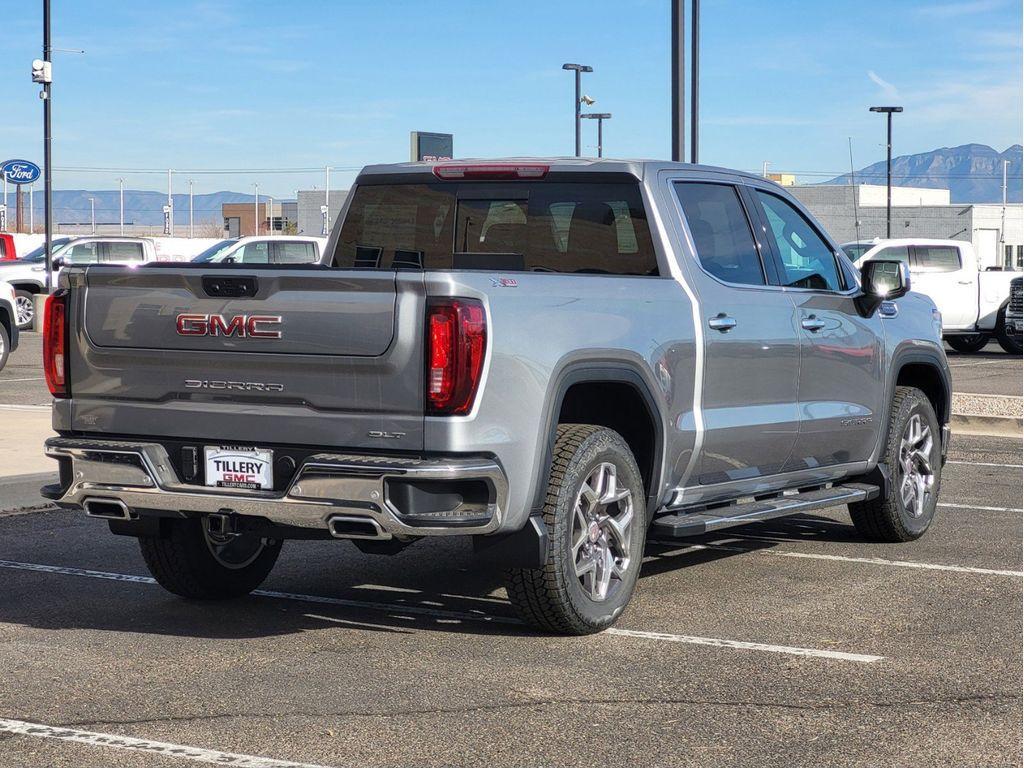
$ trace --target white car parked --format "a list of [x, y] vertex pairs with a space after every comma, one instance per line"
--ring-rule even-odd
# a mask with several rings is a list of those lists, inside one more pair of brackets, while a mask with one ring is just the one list
[[0, 280], [0, 371], [4, 368], [10, 354], [18, 346], [19, 336], [19, 330], [16, 323], [15, 296], [14, 289], [7, 283]]
[[[62, 265], [96, 263], [129, 264], [155, 261], [157, 257], [154, 242], [149, 238], [110, 236], [92, 236], [76, 238], [54, 238], [52, 286], [56, 284]], [[16, 260], [0, 262], [0, 279], [12, 285], [16, 295], [17, 324], [20, 329], [31, 328], [34, 315], [34, 295], [45, 291], [45, 245]]]
[[922, 239], [909, 238], [852, 242], [841, 246], [859, 268], [866, 260], [897, 260], [906, 263], [910, 269], [912, 290], [930, 297], [941, 312], [943, 320], [943, 337], [952, 348], [963, 353], [978, 352], [994, 337], [1007, 353], [1021, 354], [1020, 335], [1009, 332], [1005, 318], [1011, 294], [1011, 281], [1021, 273], [1013, 271], [996, 269], [980, 270], [972, 243], [955, 240]]
[[236, 239], [227, 239], [215, 244], [192, 259], [193, 262], [204, 263], [285, 264], [289, 263], [306, 264], [319, 262], [327, 243], [327, 238], [322, 237], [278, 235], [276, 236], [249, 236]]

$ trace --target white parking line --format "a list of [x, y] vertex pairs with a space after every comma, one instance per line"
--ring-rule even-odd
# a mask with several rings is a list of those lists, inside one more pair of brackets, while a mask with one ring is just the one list
[[327, 768], [322, 765], [238, 754], [164, 742], [34, 723], [10, 719], [0, 719], [0, 731], [30, 737], [49, 739], [138, 752], [237, 768]]
[[[754, 550], [743, 547], [718, 544], [693, 544], [674, 550], [660, 553], [655, 557], [666, 557], [684, 554], [688, 551], [705, 550], [721, 550], [741, 553], [758, 554], [801, 559], [815, 559], [926, 570], [947, 571], [982, 575], [1024, 578], [1024, 572], [1020, 571], [991, 569], [977, 567], [941, 564], [912, 561], [890, 560], [881, 558], [848, 556], [763, 549]], [[777, 543], [777, 540], [763, 537], [745, 536], [735, 535], [731, 538], [772, 543]]]
[[1000, 512], [1010, 512], [1023, 513], [1024, 509], [1003, 507], [983, 506], [967, 504], [945, 503], [939, 502], [938, 507], [974, 510]]
[[52, 410], [52, 406], [48, 405], [29, 405], [7, 404], [0, 404], [0, 410], [22, 411], [37, 412], [48, 412]]
[[708, 638], [664, 633], [612, 628], [604, 631], [606, 634], [636, 638], [722, 647], [744, 650], [754, 650], [803, 656], [869, 663], [875, 662], [885, 658], [880, 656], [767, 644]]
[[986, 467], [1009, 468], [1014, 468], [1019, 469], [1024, 467], [1022, 464], [1011, 464], [997, 463], [979, 462], [955, 460], [947, 460], [946, 464]]
[[0, 384], [7, 383], [16, 382], [39, 381], [45, 381], [45, 378], [41, 377], [33, 377], [29, 378], [14, 378], [0, 379]]
[[[359, 601], [311, 595], [262, 590], [255, 590], [252, 595], [305, 602], [328, 604], [384, 612], [393, 616], [422, 615], [434, 617], [443, 622], [460, 621], [474, 621], [494, 624], [523, 625], [518, 619], [473, 612], [454, 611], [421, 606]], [[884, 657], [822, 650], [665, 633], [645, 632], [613, 628], [602, 633], [670, 642], [749, 650], [755, 650], [803, 656], [863, 662], [874, 662]], [[0, 560], [0, 568], [85, 577], [144, 584], [156, 584], [155, 579], [148, 577], [68, 567]]]
[[[1007, 360], [992, 360], [949, 364], [950, 368], [970, 367], [997, 364], [1010, 364], [1014, 361], [1011, 359]], [[974, 393], [966, 393], [970, 395]]]

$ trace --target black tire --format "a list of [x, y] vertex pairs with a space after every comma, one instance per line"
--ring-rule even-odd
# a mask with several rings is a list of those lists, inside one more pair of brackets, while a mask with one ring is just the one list
[[2, 371], [5, 366], [10, 354], [10, 336], [6, 328], [0, 323], [0, 371]]
[[968, 354], [975, 353], [983, 349], [990, 342], [990, 338], [989, 334], [979, 333], [978, 334], [958, 335], [945, 337], [945, 341], [956, 351], [963, 354]]
[[[541, 630], [563, 634], [584, 635], [601, 631], [615, 622], [633, 595], [640, 570], [647, 527], [647, 520], [644, 485], [634, 458], [624, 439], [613, 430], [593, 425], [563, 424], [558, 426], [543, 513], [549, 536], [547, 560], [543, 567], [534, 569], [513, 569], [507, 575], [507, 589], [510, 600], [523, 620]], [[627, 548], [611, 532], [611, 528], [593, 523], [586, 529], [581, 528], [586, 511], [577, 516], [576, 505], [586, 481], [608, 473], [607, 464], [614, 465], [615, 488], [628, 490], [632, 511]], [[593, 585], [609, 563], [598, 556], [602, 546], [611, 553], [620, 575], [612, 577], [604, 597], [591, 597], [595, 587], [585, 588], [583, 578]], [[582, 555], [585, 564], [592, 550], [594, 562], [606, 564], [589, 577], [577, 575], [577, 557]], [[628, 502], [622, 501], [608, 507], [613, 517], [621, 522], [628, 512]], [[573, 529], [580, 524], [578, 547], [573, 548]], [[595, 513], [605, 510], [600, 504], [588, 507]], [[596, 526], [597, 538], [585, 535], [584, 530], [593, 532]]]
[[[21, 289], [15, 289], [15, 310], [16, 314], [15, 321], [20, 330], [26, 330], [31, 328], [33, 324], [34, 310], [34, 294], [28, 291]], [[21, 319], [22, 314], [18, 306], [27, 301], [31, 309], [26, 319]]]
[[139, 537], [140, 548], [148, 569], [160, 585], [170, 592], [186, 598], [201, 600], [214, 600], [235, 598], [248, 594], [260, 585], [273, 568], [281, 549], [281, 541], [262, 540], [259, 546], [253, 545], [258, 554], [231, 567], [226, 566], [214, 554], [205, 534], [202, 521], [198, 519], [166, 521], [166, 535], [162, 537]]
[[[890, 477], [888, 493], [871, 500], [848, 505], [850, 514], [857, 531], [868, 540], [894, 543], [911, 541], [923, 535], [934, 518], [941, 485], [941, 432], [933, 407], [923, 392], [914, 387], [896, 387], [890, 414], [885, 450], [882, 459], [888, 466]], [[903, 502], [902, 487], [906, 473], [901, 460], [903, 439], [914, 416], [930, 431], [931, 445], [927, 452], [933, 480], [918, 515]]]
[[1005, 323], [1005, 309], [999, 315], [997, 324], [996, 339], [1004, 351], [1012, 355], [1020, 356], [1022, 353], [1022, 336], [1019, 335], [1013, 336], [1007, 333]]

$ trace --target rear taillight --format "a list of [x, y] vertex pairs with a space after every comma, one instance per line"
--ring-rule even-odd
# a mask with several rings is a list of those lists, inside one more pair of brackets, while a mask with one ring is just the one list
[[44, 373], [48, 388], [53, 396], [63, 398], [68, 396], [68, 386], [66, 362], [66, 305], [67, 291], [60, 290], [46, 298], [43, 327], [43, 363]]
[[549, 171], [549, 166], [545, 164], [521, 163], [452, 163], [433, 166], [433, 175], [442, 180], [458, 180], [469, 179], [492, 180], [527, 179], [540, 179], [545, 177]]
[[482, 303], [476, 300], [459, 298], [432, 301], [427, 307], [427, 367], [426, 374], [427, 412], [433, 415], [462, 415], [471, 410], [482, 374], [486, 347], [486, 319]]

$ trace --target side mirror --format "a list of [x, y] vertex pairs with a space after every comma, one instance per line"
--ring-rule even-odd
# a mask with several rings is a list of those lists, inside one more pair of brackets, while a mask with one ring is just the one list
[[874, 313], [883, 302], [897, 299], [907, 294], [912, 287], [908, 265], [901, 261], [868, 260], [861, 266], [861, 286], [862, 292], [855, 300], [862, 315], [867, 317]]
[[51, 263], [53, 269], [59, 269], [63, 268], [66, 264], [66, 260], [64, 256], [54, 256]]

